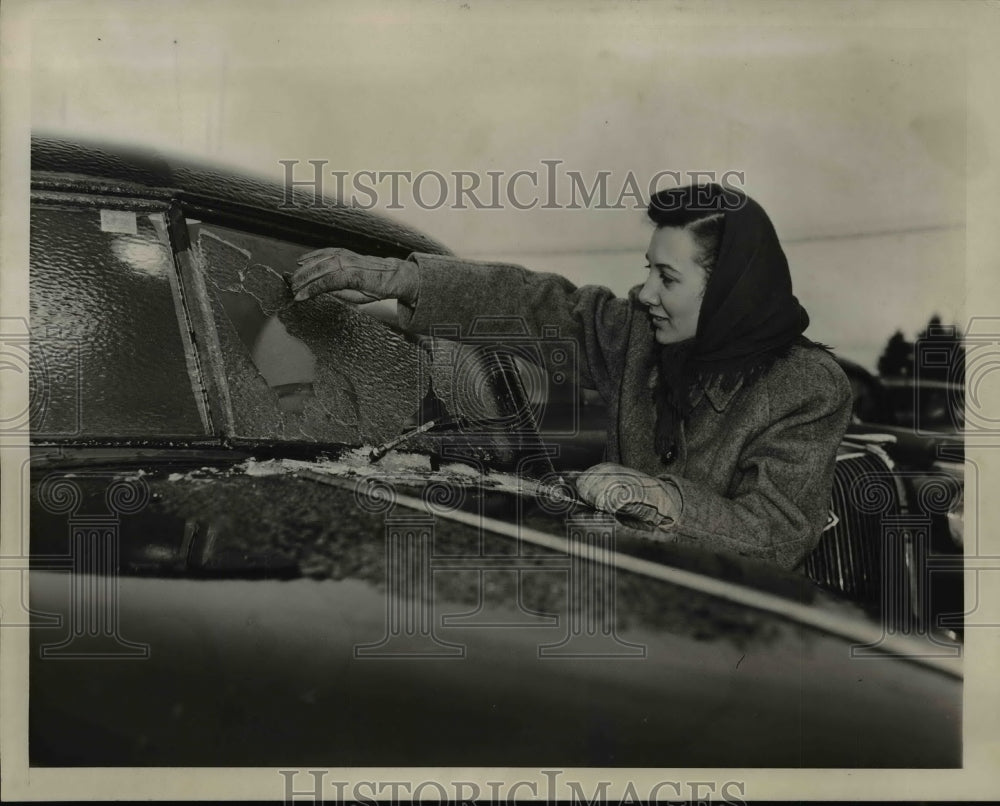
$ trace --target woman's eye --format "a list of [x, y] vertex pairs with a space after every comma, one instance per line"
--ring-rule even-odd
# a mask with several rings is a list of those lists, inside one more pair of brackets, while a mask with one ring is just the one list
[[[669, 286], [678, 281], [676, 278], [667, 274], [661, 269], [656, 271], [659, 279], [664, 286]], [[643, 268], [647, 272], [652, 271], [652, 267], [648, 264]]]

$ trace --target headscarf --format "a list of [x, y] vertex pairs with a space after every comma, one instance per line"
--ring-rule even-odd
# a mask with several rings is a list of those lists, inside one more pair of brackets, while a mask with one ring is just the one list
[[809, 324], [809, 316], [793, 294], [788, 264], [772, 223], [760, 205], [740, 191], [709, 184], [707, 197], [693, 193], [707, 188], [682, 188], [658, 193], [651, 204], [688, 203], [693, 199], [716, 206], [710, 211], [724, 214], [722, 238], [716, 263], [710, 272], [700, 309], [696, 335], [683, 343], [660, 346], [658, 359], [659, 379], [653, 391], [657, 412], [656, 449], [666, 459], [674, 453], [681, 423], [691, 412], [696, 391], [718, 382], [729, 391], [740, 381], [747, 385], [766, 372], [778, 357], [785, 355], [796, 341], [806, 341], [800, 337]]

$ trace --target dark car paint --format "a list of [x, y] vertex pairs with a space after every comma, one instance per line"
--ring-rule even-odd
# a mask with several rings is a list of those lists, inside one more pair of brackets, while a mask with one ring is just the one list
[[[142, 473], [107, 466], [84, 473], [40, 468], [35, 489], [69, 480], [83, 491], [78, 512], [99, 513], [114, 480], [142, 479], [151, 501], [139, 514], [121, 517], [120, 635], [150, 648], [149, 659], [31, 658], [31, 753], [33, 765], [445, 765], [945, 767], [959, 765], [961, 683], [946, 674], [898, 659], [851, 659], [849, 642], [784, 619], [669, 584], [616, 570], [616, 631], [622, 643], [645, 646], [645, 658], [540, 658], [537, 647], [565, 639], [570, 616], [565, 571], [543, 567], [554, 553], [439, 519], [433, 533], [435, 559], [474, 555], [517, 558], [523, 569], [519, 611], [515, 571], [490, 571], [484, 584], [475, 568], [434, 572], [434, 617], [474, 612], [479, 623], [528, 622], [507, 627], [438, 626], [440, 641], [465, 647], [465, 657], [358, 659], [353, 646], [380, 641], [386, 630], [384, 517], [361, 509], [352, 494], [292, 476], [254, 477], [215, 464], [177, 477], [183, 466]], [[32, 609], [69, 616], [69, 575], [38, 569], [31, 573]], [[36, 559], [66, 553], [67, 516], [51, 514], [35, 500], [32, 515]], [[561, 534], [560, 519], [513, 495], [493, 493], [486, 509], [495, 512], [526, 506], [525, 523]], [[757, 582], [822, 607], [840, 607], [799, 581], [776, 573]], [[198, 543], [181, 550], [192, 523], [215, 536], [210, 555]], [[34, 647], [66, 638], [66, 629], [33, 630]]]

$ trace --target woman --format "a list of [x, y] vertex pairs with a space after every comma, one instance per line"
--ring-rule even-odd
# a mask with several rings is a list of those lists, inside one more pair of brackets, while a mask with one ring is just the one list
[[652, 198], [647, 212], [655, 227], [648, 249], [646, 282], [623, 299], [598, 286], [575, 287], [565, 278], [504, 264], [471, 263], [448, 257], [414, 254], [405, 261], [361, 256], [342, 249], [319, 250], [304, 256], [290, 281], [297, 301], [328, 291], [350, 303], [397, 297], [403, 327], [426, 333], [436, 324], [457, 324], [467, 334], [476, 316], [522, 316], [537, 333], [551, 325], [576, 339], [581, 349], [581, 384], [598, 390], [608, 405], [610, 421], [605, 461], [577, 477], [578, 494], [599, 509], [641, 517], [667, 537], [699, 543], [706, 548], [762, 558], [786, 568], [797, 568], [816, 544], [827, 519], [836, 452], [851, 415], [850, 382], [825, 348], [802, 337], [809, 317], [793, 295], [788, 265], [772, 225], [762, 208], [743, 193], [709, 184], [661, 191]]

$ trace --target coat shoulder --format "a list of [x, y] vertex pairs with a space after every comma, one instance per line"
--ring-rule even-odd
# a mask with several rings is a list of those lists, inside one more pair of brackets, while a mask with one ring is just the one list
[[786, 356], [777, 360], [766, 376], [766, 386], [771, 397], [785, 398], [789, 402], [807, 400], [823, 400], [832, 408], [848, 407], [852, 399], [852, 389], [846, 374], [830, 353], [822, 348], [796, 344]]

